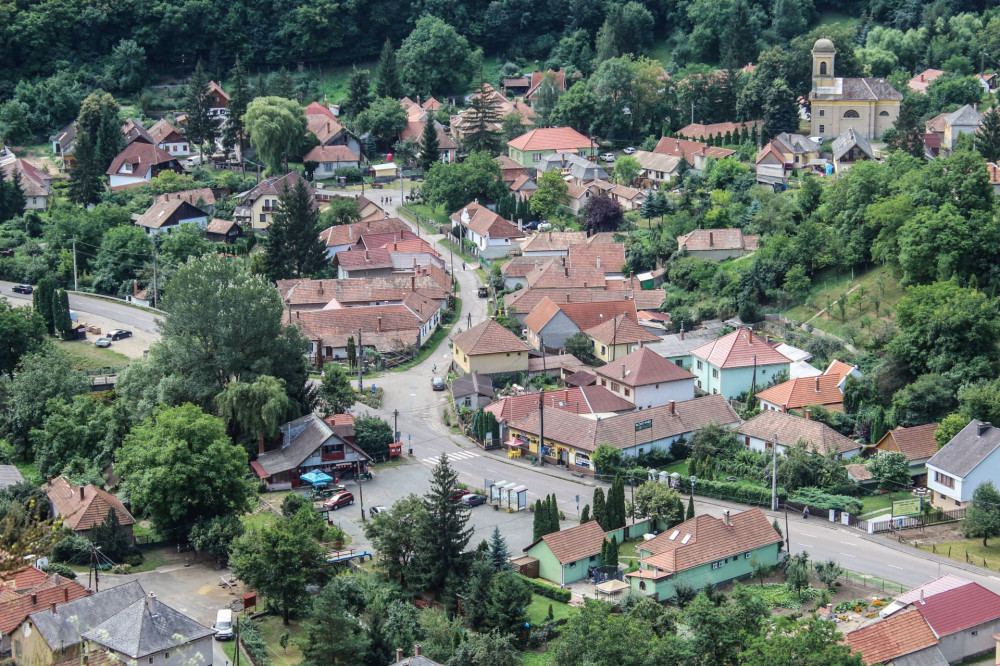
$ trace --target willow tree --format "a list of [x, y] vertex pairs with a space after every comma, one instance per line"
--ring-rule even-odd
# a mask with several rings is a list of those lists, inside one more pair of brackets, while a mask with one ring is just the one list
[[292, 403], [285, 391], [285, 381], [268, 375], [263, 375], [252, 383], [235, 381], [228, 384], [215, 400], [220, 416], [230, 422], [235, 422], [241, 431], [257, 436], [259, 451], [264, 451], [264, 438], [274, 436], [288, 413]]

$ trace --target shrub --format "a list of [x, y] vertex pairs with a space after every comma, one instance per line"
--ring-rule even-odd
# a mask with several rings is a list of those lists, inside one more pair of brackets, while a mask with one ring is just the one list
[[540, 595], [560, 602], [567, 603], [571, 600], [572, 595], [570, 591], [555, 587], [537, 580], [521, 576], [521, 578], [528, 582], [531, 587], [533, 592]]
[[91, 554], [91, 544], [89, 540], [82, 536], [73, 533], [65, 536], [53, 546], [51, 556], [54, 561], [65, 563], [83, 564], [89, 561]]
[[63, 577], [71, 579], [75, 579], [78, 575], [70, 567], [64, 564], [55, 562], [50, 562], [44, 569], [45, 572], [49, 574], [58, 574]]
[[[736, 501], [742, 503], [765, 506], [769, 506], [771, 501], [771, 487], [744, 482], [713, 481], [698, 479], [696, 483], [696, 493], [703, 496]], [[690, 492], [690, 479], [686, 476], [682, 475], [680, 482], [681, 489], [685, 492]], [[779, 486], [777, 493], [779, 500], [783, 500], [788, 497], [787, 492]]]
[[813, 487], [805, 487], [796, 491], [789, 499], [794, 502], [807, 505], [811, 508], [828, 509], [843, 511], [853, 514], [859, 514], [863, 508], [862, 502], [856, 498], [847, 496], [830, 494]]

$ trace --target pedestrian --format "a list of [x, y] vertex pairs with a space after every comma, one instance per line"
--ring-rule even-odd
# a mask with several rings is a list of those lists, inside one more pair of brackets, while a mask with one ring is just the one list
[[803, 519], [808, 519], [809, 515], [809, 509], [808, 505], [804, 507], [803, 514]]
[[436, 364], [433, 364], [432, 367], [432, 372], [436, 372]]

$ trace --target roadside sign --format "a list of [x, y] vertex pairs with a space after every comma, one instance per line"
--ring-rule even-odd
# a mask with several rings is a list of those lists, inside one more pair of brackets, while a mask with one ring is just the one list
[[892, 518], [918, 515], [922, 512], [922, 498], [913, 498], [911, 499], [892, 501]]
[[650, 429], [652, 426], [652, 419], [648, 419], [643, 421], [637, 422], [635, 424], [635, 433], [646, 429]]

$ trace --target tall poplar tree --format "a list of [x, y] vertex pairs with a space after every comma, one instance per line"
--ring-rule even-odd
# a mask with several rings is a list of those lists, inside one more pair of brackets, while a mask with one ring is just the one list
[[395, 51], [392, 46], [391, 40], [387, 38], [385, 42], [376, 67], [375, 85], [376, 97], [402, 98], [403, 94], [400, 72]]
[[593, 502], [593, 519], [596, 520], [603, 529], [607, 529], [607, 511], [604, 491], [600, 486], [594, 489]]
[[319, 235], [319, 215], [313, 205], [313, 199], [305, 180], [299, 177], [292, 188], [286, 186], [279, 198], [278, 209], [268, 230], [268, 235], [264, 243], [265, 251], [265, 265], [268, 276], [274, 280], [293, 277], [298, 278], [320, 274], [327, 266], [326, 247]]
[[432, 165], [436, 163], [440, 158], [440, 152], [439, 141], [435, 124], [433, 120], [428, 120], [425, 125], [421, 135], [420, 146], [419, 165], [424, 172], [429, 171]]
[[43, 277], [39, 281], [33, 294], [33, 308], [43, 320], [47, 332], [50, 336], [55, 333], [55, 321], [53, 311], [53, 297], [54, 287], [52, 279], [48, 277]]

